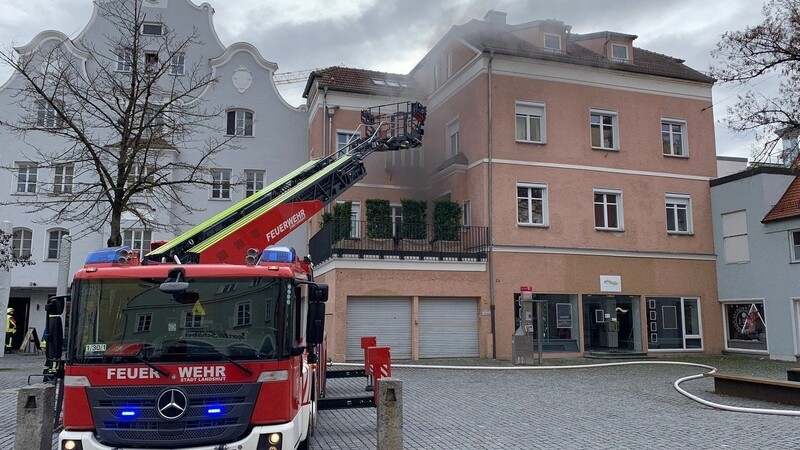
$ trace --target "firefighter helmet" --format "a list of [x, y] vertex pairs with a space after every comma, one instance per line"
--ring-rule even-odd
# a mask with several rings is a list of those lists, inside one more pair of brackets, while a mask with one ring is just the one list
[[12, 307], [8, 307], [7, 310], [7, 314], [14, 314], [14, 309]]

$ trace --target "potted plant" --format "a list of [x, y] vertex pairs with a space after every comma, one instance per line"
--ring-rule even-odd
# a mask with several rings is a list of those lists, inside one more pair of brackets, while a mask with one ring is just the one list
[[405, 239], [426, 239], [426, 226], [427, 202], [423, 200], [406, 199], [402, 199], [401, 204], [403, 213], [403, 217], [401, 225], [401, 237]]
[[392, 237], [391, 208], [389, 200], [379, 199], [367, 199], [365, 202], [366, 208], [367, 232], [367, 237], [375, 239], [388, 239]]
[[460, 239], [460, 234], [462, 215], [462, 210], [459, 204], [450, 200], [443, 200], [434, 201], [433, 214], [434, 240], [439, 241], [456, 241]]
[[333, 241], [336, 242], [351, 237], [352, 233], [352, 201], [346, 201], [344, 202], [335, 204], [333, 210], [333, 215], [332, 219], [334, 222]]

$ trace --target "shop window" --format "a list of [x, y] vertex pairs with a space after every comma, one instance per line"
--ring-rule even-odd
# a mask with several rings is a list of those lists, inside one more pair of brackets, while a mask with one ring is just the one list
[[647, 323], [648, 349], [653, 350], [684, 349], [702, 349], [702, 343], [699, 299], [695, 298], [665, 297], [648, 297], [646, 301], [647, 315]]
[[[533, 300], [542, 301], [542, 331], [543, 337], [542, 348], [543, 352], [579, 352], [578, 340], [579, 336], [579, 318], [577, 312], [577, 295], [563, 294], [533, 294]], [[531, 336], [534, 346], [529, 350], [534, 352], [538, 345], [536, 338], [538, 334], [536, 328], [537, 324], [536, 303], [521, 301], [521, 293], [515, 293], [515, 336]]]
[[749, 351], [767, 351], [767, 346], [766, 319], [763, 301], [753, 301], [747, 302], [725, 303], [724, 307], [726, 324], [725, 323], [726, 335], [726, 349]]

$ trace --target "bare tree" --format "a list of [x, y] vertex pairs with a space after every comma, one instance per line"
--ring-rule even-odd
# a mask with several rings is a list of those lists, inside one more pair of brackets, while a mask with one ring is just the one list
[[761, 24], [746, 28], [742, 31], [733, 31], [725, 33], [712, 54], [716, 62], [711, 68], [711, 75], [722, 82], [737, 83], [748, 87], [769, 77], [776, 77], [781, 81], [775, 95], [768, 96], [749, 88], [728, 111], [729, 115], [725, 120], [726, 126], [737, 132], [754, 132], [762, 148], [755, 156], [757, 161], [766, 161], [777, 158], [791, 164], [797, 152], [786, 152], [778, 145], [782, 139], [794, 140], [795, 149], [800, 123], [800, 0], [769, 0], [762, 8], [764, 19]]
[[[95, 2], [105, 31], [97, 43], [82, 35], [74, 41], [49, 39], [36, 48], [0, 52], [0, 61], [10, 65], [23, 83], [14, 86], [13, 99], [26, 113], [0, 124], [18, 135], [24, 144], [25, 159], [40, 168], [54, 170], [55, 178], [53, 184], [37, 183], [37, 196], [21, 198], [29, 212], [38, 212], [46, 223], [80, 223], [82, 228], [72, 235], [101, 232], [110, 224], [109, 246], [122, 245], [122, 215], [136, 217], [146, 228], [172, 230], [189, 221], [183, 219], [199, 209], [184, 195], [194, 187], [214, 183], [208, 177], [213, 158], [235, 142], [222, 131], [220, 118], [224, 109], [221, 105], [208, 106], [201, 95], [215, 83], [206, 61], [189, 61], [190, 48], [202, 46], [197, 29], [176, 31], [166, 27], [160, 18], [146, 14], [141, 0], [104, 0]], [[157, 210], [169, 212], [165, 220], [163, 214], [151, 214]]]

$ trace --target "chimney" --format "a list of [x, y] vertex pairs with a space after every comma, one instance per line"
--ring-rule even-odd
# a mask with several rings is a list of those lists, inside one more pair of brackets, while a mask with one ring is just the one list
[[489, 10], [484, 17], [484, 21], [492, 23], [500, 24], [505, 25], [506, 21], [507, 13], [505, 12], [497, 11], [493, 10]]

